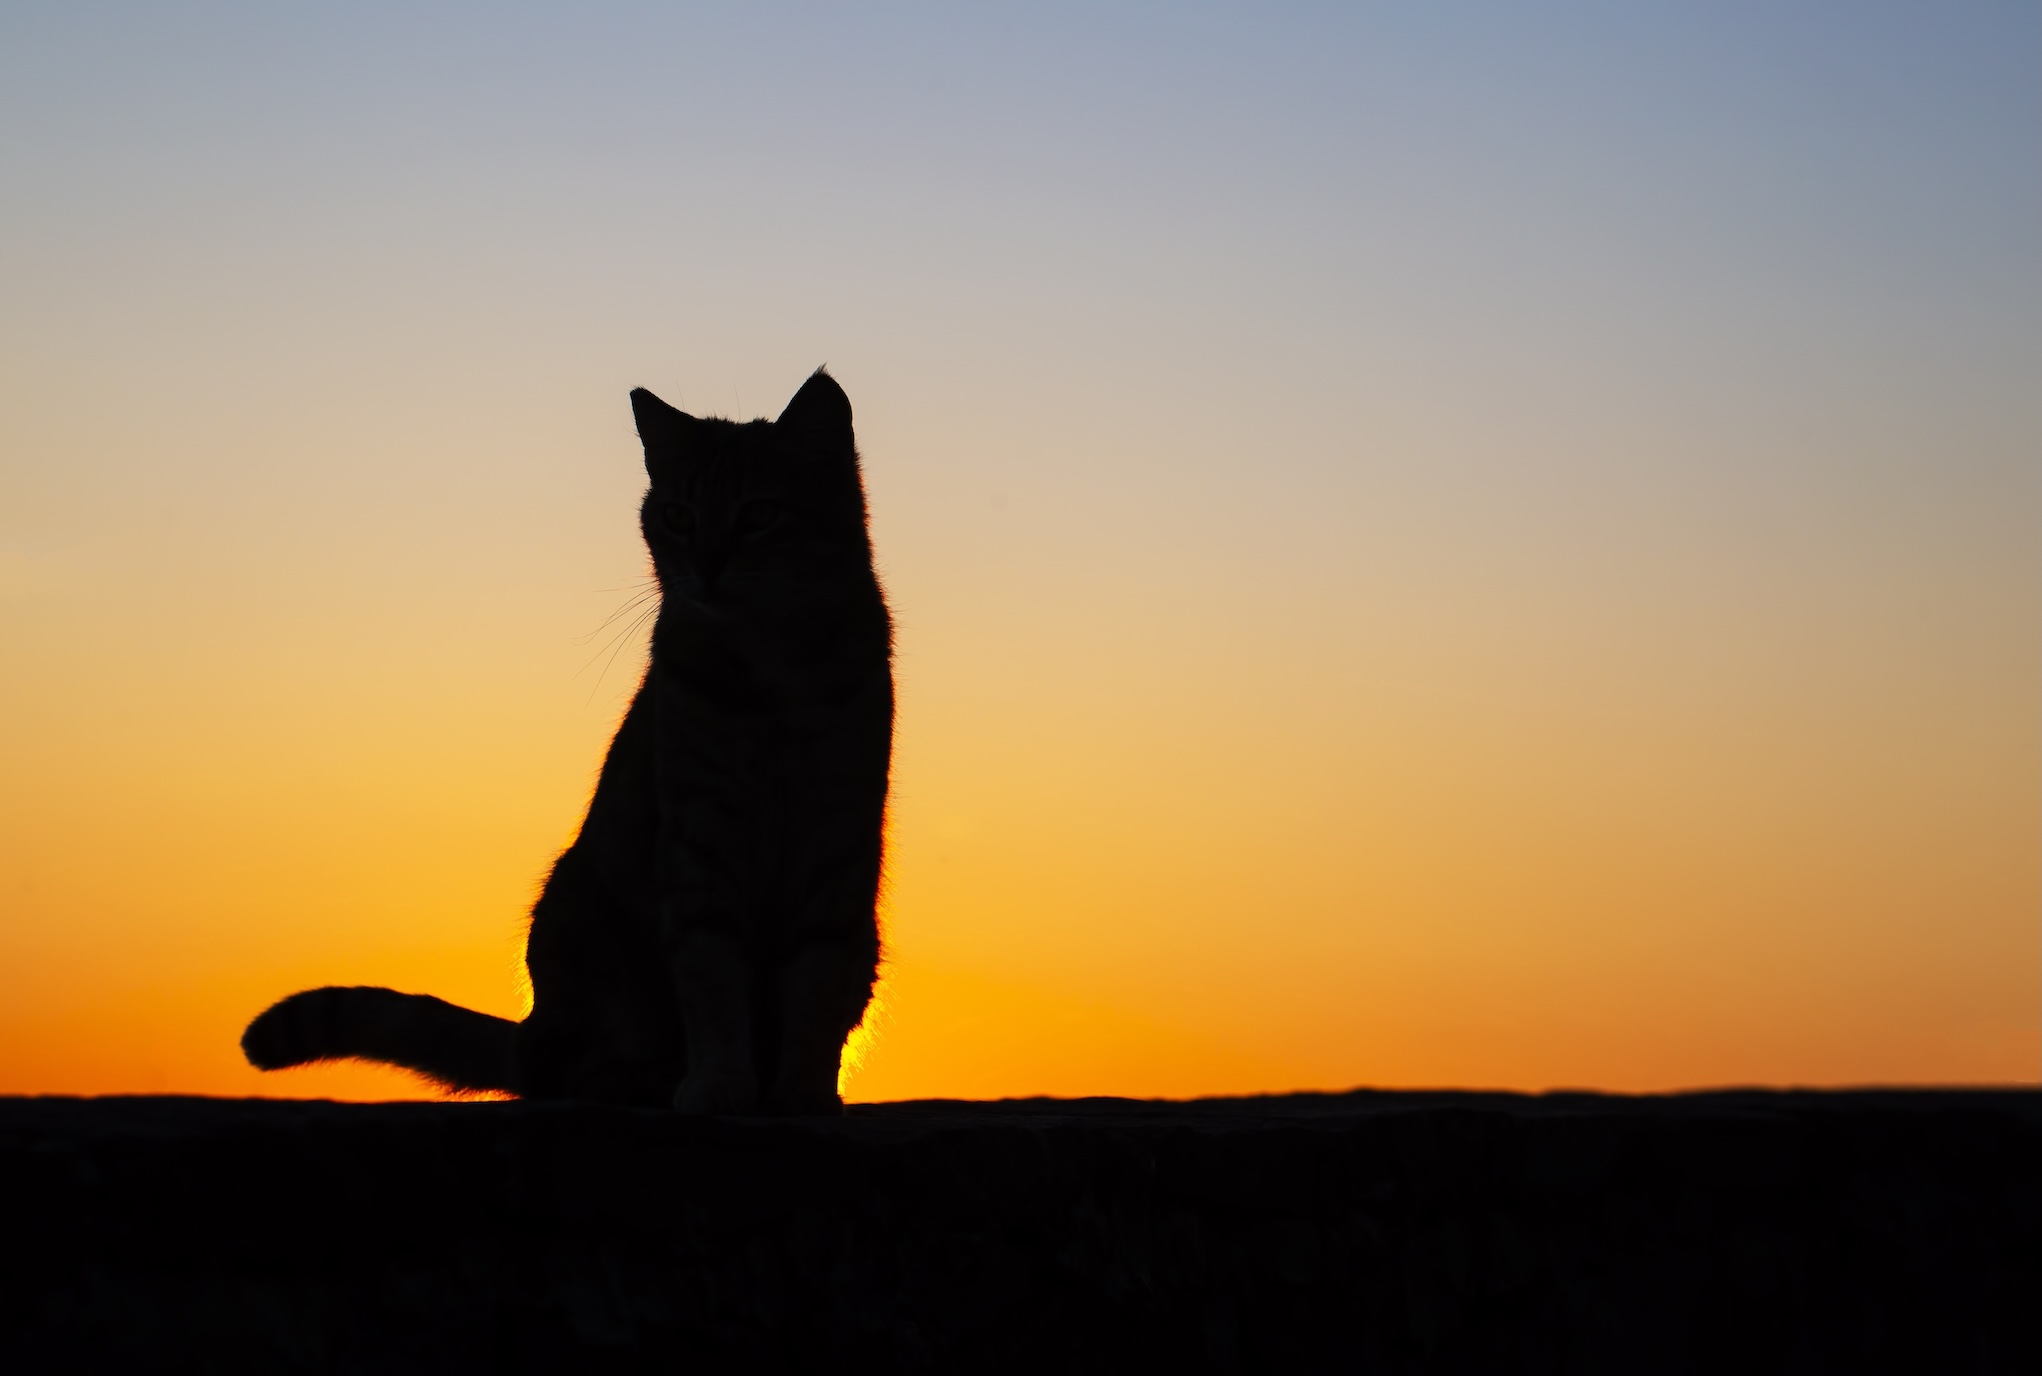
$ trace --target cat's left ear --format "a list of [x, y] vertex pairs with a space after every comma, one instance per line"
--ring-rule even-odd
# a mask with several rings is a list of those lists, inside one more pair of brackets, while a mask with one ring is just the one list
[[669, 405], [643, 387], [629, 393], [637, 428], [644, 447], [646, 463], [649, 473], [656, 463], [685, 461], [693, 453], [698, 425], [696, 418]]
[[775, 422], [775, 427], [798, 448], [812, 452], [847, 455], [855, 452], [851, 403], [841, 386], [822, 369], [818, 369], [795, 394]]

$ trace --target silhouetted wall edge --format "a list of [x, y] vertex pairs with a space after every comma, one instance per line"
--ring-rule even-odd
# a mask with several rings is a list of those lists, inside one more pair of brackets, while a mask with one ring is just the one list
[[519, 1103], [357, 1105], [196, 1099], [0, 1099], [0, 1209], [6, 1241], [0, 1367], [12, 1372], [106, 1369], [593, 1371], [824, 1356], [901, 1370], [1144, 1369], [1390, 1372], [2042, 1371], [2042, 1091], [1959, 1090], [1622, 1097], [1372, 1093], [1170, 1103], [1111, 1100], [864, 1105], [838, 1121], [689, 1120], [661, 1113]]

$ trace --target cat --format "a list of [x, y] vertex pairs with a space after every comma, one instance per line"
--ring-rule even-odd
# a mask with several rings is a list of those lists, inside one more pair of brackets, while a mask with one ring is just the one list
[[773, 422], [690, 417], [641, 388], [630, 393], [650, 484], [639, 513], [660, 596], [647, 672], [614, 736], [578, 836], [555, 863], [531, 914], [526, 954], [533, 1009], [520, 1023], [390, 989], [329, 987], [292, 994], [257, 1016], [241, 1039], [248, 1061], [264, 1070], [348, 1057], [396, 1064], [453, 1090], [666, 1107], [694, 1114], [840, 1114], [837, 1080], [842, 1047], [870, 1002], [880, 953], [876, 915], [894, 714], [891, 620], [874, 567], [849, 397], [819, 369]]

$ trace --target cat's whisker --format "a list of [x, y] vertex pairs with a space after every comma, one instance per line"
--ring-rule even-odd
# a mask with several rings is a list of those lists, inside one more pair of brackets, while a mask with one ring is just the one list
[[[644, 600], [627, 605], [613, 613], [595, 628], [589, 632], [576, 638], [577, 643], [586, 644], [609, 631], [626, 618], [642, 615], [645, 608]], [[651, 609], [657, 611], [656, 603]]]
[[[610, 669], [625, 646], [638, 638], [638, 634], [658, 613], [660, 606], [656, 603], [641, 612], [638, 617], [605, 644], [610, 653], [591, 689], [588, 701], [592, 702], [605, 680]], [[592, 658], [575, 677], [595, 662]], [[600, 649], [596, 657], [603, 656]]]
[[601, 682], [625, 644], [632, 640], [648, 621], [655, 617], [660, 609], [656, 602], [639, 611], [635, 618], [623, 625], [602, 644], [574, 676], [578, 678], [599, 660], [604, 660], [606, 652], [608, 657], [596, 682], [596, 690], [600, 689]]
[[[657, 599], [661, 593], [656, 580], [649, 580], [647, 584], [639, 589], [622, 605], [610, 613], [596, 628], [577, 639], [583, 644], [600, 634], [621, 618], [627, 616], [650, 599]], [[613, 589], [609, 591], [619, 591], [622, 589]]]
[[610, 669], [626, 643], [635, 638], [635, 632], [645, 624], [647, 617], [641, 617], [639, 621], [634, 623], [629, 634], [619, 637], [616, 644], [593, 685], [587, 703], [592, 703], [594, 698], [600, 691]]

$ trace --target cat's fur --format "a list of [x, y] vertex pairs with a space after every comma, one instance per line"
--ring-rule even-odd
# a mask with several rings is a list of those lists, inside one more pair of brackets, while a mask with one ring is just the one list
[[560, 856], [533, 911], [526, 954], [534, 1008], [517, 1024], [426, 997], [373, 988], [317, 988], [285, 998], [252, 1021], [241, 1043], [251, 1063], [267, 1069], [350, 1056], [401, 1065], [452, 1088], [666, 1106], [697, 1113], [816, 1113], [841, 1111], [836, 1085], [841, 1047], [871, 998], [879, 950], [875, 915], [893, 718], [890, 621], [873, 567], [849, 399], [820, 369], [773, 422], [691, 418], [642, 389], [631, 394], [650, 484], [640, 515], [661, 595], [648, 672], [612, 742], [577, 840]]

